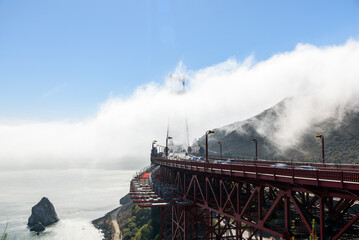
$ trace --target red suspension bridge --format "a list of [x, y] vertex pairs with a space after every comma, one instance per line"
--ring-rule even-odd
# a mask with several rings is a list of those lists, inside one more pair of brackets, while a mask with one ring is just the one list
[[271, 161], [257, 160], [234, 160], [225, 164], [210, 158], [207, 162], [151, 157], [152, 164], [144, 173], [139, 174], [131, 181], [130, 194], [133, 201], [143, 207], [159, 207], [161, 220], [160, 231], [160, 239], [263, 239], [267, 238], [300, 239], [359, 239], [359, 166], [353, 165], [316, 164], [303, 167], [304, 163], [290, 164], [281, 164]]

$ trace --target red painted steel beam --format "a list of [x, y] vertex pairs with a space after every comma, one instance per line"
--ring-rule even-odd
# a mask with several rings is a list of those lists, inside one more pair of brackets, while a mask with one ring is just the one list
[[284, 195], [283, 191], [282, 193], [281, 191], [277, 196], [277, 197], [269, 210], [266, 215], [263, 219], [263, 224], [267, 221], [274, 211], [278, 205]]
[[333, 240], [337, 240], [349, 227], [359, 219], [359, 213], [355, 215], [343, 228], [340, 232], [333, 237]]
[[290, 227], [289, 229], [289, 224], [290, 208], [289, 204], [288, 195], [287, 197], [285, 193], [284, 198], [284, 215], [285, 213], [284, 219], [285, 227], [284, 234], [285, 236], [289, 235]]
[[346, 192], [347, 193], [342, 192], [344, 193], [331, 192], [327, 192], [326, 195], [327, 196], [335, 198], [338, 198], [347, 199], [359, 201], [359, 196], [354, 193]]
[[292, 202], [300, 216], [305, 225], [309, 234], [310, 232], [311, 234], [312, 230], [304, 215], [301, 210], [295, 199], [292, 195], [291, 193], [289, 196]]
[[[271, 230], [269, 229], [264, 228], [265, 231], [270, 232], [275, 235], [278, 236], [282, 236], [282, 234]], [[218, 213], [219, 214], [227, 215], [227, 216], [232, 218], [235, 217], [228, 214], [224, 213], [223, 214], [223, 210], [221, 211], [220, 211], [213, 209], [213, 211]], [[198, 184], [198, 182], [195, 183], [195, 180], [191, 179], [190, 183], [194, 185], [195, 186], [196, 184], [198, 188], [202, 187]], [[249, 203], [247, 202], [248, 204], [247, 205], [251, 202], [254, 195], [251, 195], [253, 196], [249, 199]], [[253, 224], [253, 226], [257, 228], [261, 226], [256, 225], [258, 224]], [[190, 187], [187, 190], [187, 194], [188, 196], [188, 191], [190, 190], [192, 186], [188, 186]], [[196, 204], [200, 206], [201, 206], [200, 204], [196, 203], [194, 204]], [[246, 209], [246, 208], [247, 207], [243, 208]], [[249, 221], [248, 223], [250, 224]]]
[[[262, 180], [266, 177], [274, 177], [272, 176], [267, 176], [262, 173], [266, 169], [259, 166], [252, 172], [248, 172], [247, 170], [253, 171], [253, 167], [249, 166], [238, 166], [243, 168], [243, 172], [235, 172], [236, 166], [224, 166], [207, 164], [207, 169], [199, 165], [183, 163], [179, 164], [173, 162], [166, 167], [168, 175], [168, 183], [177, 184], [183, 179], [184, 181], [180, 183], [183, 187], [181, 191], [186, 198], [192, 198], [193, 192], [194, 202], [196, 205], [235, 220], [240, 221], [250, 226], [277, 236], [283, 237], [283, 234], [273, 231], [264, 227], [265, 222], [269, 219], [271, 214], [276, 210], [274, 205], [278, 205], [281, 199], [277, 197], [269, 210], [262, 220], [261, 212], [262, 210], [261, 203], [262, 197], [257, 189], [266, 186], [288, 189], [283, 191], [288, 195], [284, 199], [287, 203], [286, 218], [286, 229], [289, 230], [289, 205], [291, 201], [302, 220], [308, 232], [311, 233], [311, 228], [304, 215], [301, 208], [312, 208], [317, 200], [317, 196], [328, 198], [343, 198], [349, 199], [352, 201], [359, 199], [358, 192], [347, 190], [358, 188], [358, 183], [350, 183], [346, 180], [356, 181], [356, 173], [352, 176], [348, 175], [342, 176], [344, 180], [343, 185], [340, 181], [336, 182], [329, 182], [331, 177], [328, 172], [322, 171], [315, 171], [314, 179], [306, 179], [302, 176], [296, 176], [297, 173], [291, 169], [292, 177], [295, 176], [294, 180], [287, 176], [282, 176], [280, 172], [276, 173], [276, 179], [281, 182], [271, 182]], [[240, 212], [240, 190], [238, 181], [243, 182], [252, 182], [256, 188], [251, 194], [243, 209]], [[257, 191], [258, 195], [258, 224], [241, 218], [249, 205], [254, 203], [253, 199]], [[297, 202], [296, 197], [292, 195], [291, 191], [303, 192], [315, 194], [313, 198], [301, 204]], [[324, 236], [325, 216], [323, 199], [321, 201], [318, 213], [319, 213], [320, 225], [321, 236]], [[215, 186], [220, 188], [219, 195], [215, 194], [214, 187], [209, 179], [209, 176], [216, 179], [221, 183]], [[235, 191], [236, 195], [237, 204], [235, 208], [231, 198]], [[234, 186], [229, 186], [224, 180], [235, 181]], [[178, 176], [178, 180], [171, 180], [171, 177]], [[189, 181], [186, 181], [186, 175], [190, 175]], [[359, 218], [356, 216], [351, 225]], [[209, 200], [214, 199], [209, 207]], [[218, 209], [211, 208], [217, 204]], [[217, 173], [213, 175], [207, 175], [212, 172]], [[342, 185], [343, 189], [335, 187]], [[322, 178], [323, 176], [329, 178], [329, 180]], [[336, 190], [329, 190], [334, 186]], [[237, 175], [246, 176], [238, 178]], [[204, 185], [202, 187], [199, 178]], [[334, 208], [342, 208], [341, 205]], [[180, 171], [182, 178], [178, 175]], [[203, 204], [198, 202], [203, 200]], [[344, 205], [348, 208], [348, 203]], [[342, 211], [347, 212], [346, 208]], [[196, 175], [194, 178], [191, 174]]]
[[223, 215], [229, 218], [234, 219], [238, 221], [242, 222], [252, 227], [260, 229], [275, 236], [282, 237], [283, 237], [283, 233], [277, 232], [273, 230], [246, 220], [239, 217], [241, 216], [238, 215], [234, 216], [215, 209], [209, 207], [205, 207], [205, 205], [197, 203], [195, 205], [200, 207], [205, 208], [214, 212], [220, 215]]
[[197, 184], [198, 189], [202, 198], [203, 202], [205, 202], [205, 198], [201, 187], [198, 180], [197, 176], [195, 176], [195, 181]]
[[191, 188], [192, 185], [194, 181], [194, 178], [192, 177], [189, 184], [185, 195], [184, 194], [184, 199], [187, 199], [187, 197]]
[[248, 207], [252, 201], [256, 193], [256, 188], [252, 193], [247, 202], [243, 208], [240, 214], [239, 215], [241, 219], [243, 215]]
[[[208, 177], [206, 177], [206, 186], [209, 186], [209, 190], [211, 190], [212, 195], [214, 199], [218, 209], [220, 208], [219, 202], [218, 201], [216, 197], [215, 196], [215, 195], [212, 185], [208, 179]], [[206, 203], [208, 203], [208, 196], [206, 199]]]
[[320, 215], [320, 235], [321, 239], [326, 239], [325, 236], [325, 213], [324, 206], [325, 202], [324, 204], [325, 199], [324, 197], [320, 197], [319, 201]]

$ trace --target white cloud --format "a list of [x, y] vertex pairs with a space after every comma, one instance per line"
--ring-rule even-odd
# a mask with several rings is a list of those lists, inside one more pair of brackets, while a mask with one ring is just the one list
[[272, 133], [276, 141], [284, 147], [295, 143], [295, 139], [307, 129], [313, 122], [333, 116], [338, 107], [343, 112], [357, 107], [359, 102], [359, 41], [349, 40], [346, 44], [339, 46], [318, 47], [306, 44], [299, 44], [294, 51], [277, 54], [265, 61], [255, 63], [252, 56], [241, 63], [232, 58], [225, 62], [196, 71], [186, 71], [183, 65], [179, 64], [176, 75], [185, 74], [187, 82], [187, 93], [178, 95], [172, 91], [169, 78], [162, 86], [152, 83], [139, 87], [130, 97], [124, 98], [113, 97], [103, 104], [96, 117], [77, 122], [38, 122], [0, 123], [0, 167], [113, 167], [125, 169], [132, 168], [140, 168], [149, 163], [149, 156], [152, 140], [156, 139], [163, 144], [165, 138], [168, 119], [170, 123], [170, 131], [175, 143], [186, 143], [186, 131], [185, 120], [187, 115], [191, 142], [193, 138], [203, 135], [206, 130], [248, 118], [272, 106], [286, 97], [299, 96], [288, 104], [287, 110], [280, 119], [279, 131]]

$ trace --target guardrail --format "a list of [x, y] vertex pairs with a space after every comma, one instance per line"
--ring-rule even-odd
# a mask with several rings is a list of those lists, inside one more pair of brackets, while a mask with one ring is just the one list
[[262, 180], [266, 180], [296, 184], [335, 188], [342, 189], [359, 190], [359, 169], [352, 168], [352, 170], [329, 167], [327, 168], [323, 166], [321, 168], [309, 170], [305, 169], [296, 169], [294, 165], [287, 168], [272, 167], [273, 162], [254, 161], [252, 162], [237, 162], [233, 164], [210, 163], [204, 162], [180, 160], [173, 160], [162, 158], [157, 158], [153, 157], [151, 162], [164, 166], [178, 168], [185, 170], [201, 172], [212, 174], [228, 175], [229, 176], [255, 179]]
[[[349, 169], [358, 169], [359, 171], [359, 164], [334, 163], [329, 163], [331, 162], [325, 163], [320, 162], [316, 163], [312, 162], [289, 161], [283, 161], [264, 159], [260, 159], [256, 160], [252, 158], [220, 158], [208, 157], [209, 161], [212, 162], [216, 160], [223, 161], [225, 161], [229, 159], [234, 161], [237, 163], [243, 163], [250, 164], [248, 163], [257, 164], [265, 164], [265, 165], [269, 164], [269, 165], [277, 163], [281, 163], [286, 164], [290, 166], [300, 166], [307, 165], [312, 166], [316, 168], [322, 168]], [[195, 155], [198, 159], [201, 157], [196, 156]], [[182, 160], [187, 160], [185, 159], [179, 159]], [[173, 159], [171, 160], [175, 160], [177, 159]], [[161, 158], [164, 159], [166, 158]], [[170, 159], [172, 158], [167, 158]]]

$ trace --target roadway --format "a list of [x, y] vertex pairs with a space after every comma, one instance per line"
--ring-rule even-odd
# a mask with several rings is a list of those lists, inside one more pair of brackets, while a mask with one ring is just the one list
[[[225, 175], [232, 177], [248, 178], [253, 179], [267, 181], [273, 181], [293, 184], [342, 189], [353, 190], [359, 190], [359, 169], [358, 165], [344, 165], [340, 166], [333, 164], [319, 164], [297, 163], [287, 163], [262, 160], [235, 159], [232, 163], [218, 162], [225, 159], [209, 159], [210, 162], [181, 159], [152, 158], [152, 162], [159, 165], [186, 170], [187, 171], [195, 171], [202, 173]], [[278, 163], [285, 164], [278, 168]], [[303, 166], [308, 166], [310, 169], [304, 169]]]

